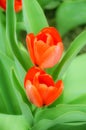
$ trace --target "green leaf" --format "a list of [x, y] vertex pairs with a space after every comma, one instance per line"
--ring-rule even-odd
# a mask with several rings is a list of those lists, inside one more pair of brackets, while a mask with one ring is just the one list
[[68, 70], [63, 79], [64, 81], [64, 91], [62, 97], [62, 102], [67, 103], [76, 104], [80, 103], [81, 104], [86, 104], [86, 99], [85, 101], [86, 97], [86, 54], [79, 56], [73, 61]]
[[57, 7], [60, 3], [60, 1], [56, 0], [51, 0], [51, 2], [50, 0], [46, 6], [45, 4], [45, 9], [49, 9], [47, 10], [52, 9], [53, 9]]
[[43, 8], [51, 1], [53, 0], [37, 0], [42, 7]]
[[[4, 53], [6, 51], [5, 48], [5, 44], [3, 44], [4, 42], [4, 35], [5, 35], [3, 31], [3, 26], [1, 22], [1, 18], [0, 21], [0, 51], [1, 49]], [[0, 14], [1, 14], [1, 13], [0, 12]], [[2, 38], [2, 36], [3, 36], [3, 37]]]
[[62, 95], [50, 106], [56, 106], [59, 102], [60, 104], [64, 103], [77, 104], [86, 104], [86, 99], [85, 101], [86, 97], [86, 77], [85, 79], [86, 75], [86, 54], [84, 54], [80, 56], [77, 56], [70, 66], [66, 73], [65, 74], [63, 78], [64, 85], [64, 89]]
[[0, 53], [0, 58], [3, 62], [3, 63], [5, 66], [8, 73], [9, 73], [10, 69], [14, 68], [16, 73], [18, 76], [19, 77], [17, 77], [21, 84], [21, 86], [23, 86], [23, 82], [25, 81], [21, 80], [25, 78], [24, 77], [26, 72], [22, 66], [19, 62], [15, 56], [14, 59], [12, 59], [6, 55], [1, 52]]
[[21, 113], [20, 110], [18, 102], [16, 96], [15, 90], [13, 86], [12, 87], [12, 83], [10, 79], [11, 79], [10, 74], [10, 69], [9, 72], [9, 76], [8, 73], [4, 64], [1, 60], [0, 63], [0, 96], [2, 100], [2, 101], [0, 105], [1, 105], [0, 110], [0, 112], [3, 112], [3, 105], [6, 107], [4, 109], [6, 110], [5, 113], [16, 114], [20, 114]]
[[18, 77], [15, 72], [14, 67], [12, 70], [12, 75], [13, 83], [15, 87], [17, 90], [18, 92], [19, 90], [19, 94], [20, 93], [22, 97], [24, 102], [26, 102], [28, 105], [28, 101], [29, 102], [27, 98], [23, 87], [22, 88], [23, 84], [20, 84], [20, 80], [19, 82]]
[[42, 9], [39, 4], [36, 0], [23, 0], [23, 14], [24, 20], [26, 27], [26, 29], [28, 33], [31, 32], [35, 33], [36, 34], [37, 33], [43, 28], [47, 26], [48, 26], [48, 24]]
[[[31, 111], [29, 107], [30, 105], [29, 101], [28, 101], [25, 93], [23, 87], [22, 89], [23, 84], [23, 80], [21, 79], [24, 79], [25, 73], [23, 69], [16, 59], [14, 60], [16, 61], [11, 60], [10, 58], [6, 56], [1, 53], [0, 56], [0, 58], [2, 62], [0, 65], [1, 70], [0, 77], [1, 77], [0, 80], [0, 88], [1, 86], [0, 97], [1, 101], [0, 106], [0, 112], [14, 114], [20, 114], [22, 111], [22, 113], [25, 117], [26, 121], [31, 125], [33, 120], [32, 121], [33, 117]], [[18, 76], [15, 75], [19, 74], [18, 75]], [[22, 95], [23, 99], [21, 97]], [[20, 93], [21, 95], [18, 94]], [[26, 102], [27, 104], [24, 103]], [[3, 110], [4, 107], [4, 112]], [[4, 81], [5, 79], [5, 83]], [[21, 81], [22, 80], [22, 83]]]
[[17, 91], [17, 97], [21, 111], [25, 118], [28, 124], [29, 122], [29, 125], [32, 125], [33, 123], [33, 116], [31, 111], [32, 107], [31, 104], [27, 98], [25, 92], [23, 87], [22, 89], [23, 84], [20, 84], [20, 82], [17, 77], [18, 77], [15, 70], [14, 69], [13, 67], [12, 72], [12, 78], [13, 84], [15, 87]]
[[21, 42], [18, 47], [21, 52], [21, 55], [25, 58], [25, 62], [28, 66], [28, 69], [33, 65], [30, 58], [29, 54], [26, 49], [22, 44]]
[[54, 71], [53, 74], [54, 79], [56, 80], [58, 77], [59, 79], [62, 78], [70, 65], [74, 58], [85, 44], [86, 44], [86, 31], [83, 31], [71, 44], [67, 51], [63, 57], [61, 61]]
[[66, 0], [68, 1], [64, 1], [57, 10], [56, 13], [56, 19], [57, 27], [60, 32], [62, 36], [66, 34], [66, 33], [72, 29], [73, 29], [78, 26], [84, 24], [86, 24], [86, 14], [85, 16], [86, 8], [86, 1], [84, 0], [74, 0], [76, 1], [70, 0]]
[[85, 123], [86, 125], [86, 113], [78, 111], [71, 111], [73, 112], [68, 112], [60, 116], [53, 120], [45, 119], [41, 120], [34, 125], [31, 130], [46, 130], [50, 128], [59, 124], [66, 123], [74, 123], [76, 126], [76, 123]]
[[33, 118], [32, 111], [31, 113], [30, 105], [27, 105], [22, 99], [22, 97], [19, 92], [17, 95], [20, 107], [22, 114], [25, 118], [26, 122], [28, 123], [30, 127], [33, 125], [33, 120], [34, 122]]
[[0, 130], [29, 130], [29, 127], [25, 120], [25, 118], [21, 115], [10, 115], [0, 114]]
[[57, 7], [60, 2], [59, 0], [37, 0], [42, 7], [42, 8], [47, 9], [53, 9]]
[[24, 61], [26, 61], [26, 60], [24, 56], [23, 57], [23, 53], [22, 55], [21, 52], [18, 46], [18, 43], [16, 35], [16, 18], [14, 10], [13, 6], [14, 8], [14, 4], [12, 0], [8, 0], [10, 1], [7, 1], [7, 4], [6, 17], [7, 15], [6, 20], [6, 32], [11, 45], [13, 51], [15, 55], [21, 64], [24, 68], [26, 70], [28, 70], [29, 66], [29, 61], [28, 63]]
[[80, 130], [85, 130], [86, 126], [86, 123], [60, 123], [62, 124], [58, 124], [48, 129], [49, 130], [58, 130], [56, 129], [61, 130], [73, 130], [71, 129], [75, 130], [77, 129]]
[[[7, 56], [1, 53], [0, 54], [0, 58], [1, 62], [0, 66], [1, 70], [0, 73], [1, 71], [0, 75], [1, 79], [0, 77], [0, 97], [1, 101], [0, 106], [0, 112], [10, 113], [15, 114], [13, 113], [18, 113], [20, 112], [20, 109], [18, 99], [16, 95], [17, 95], [16, 88], [16, 86], [19, 90], [21, 89], [20, 93], [25, 95], [21, 95], [23, 96], [27, 96], [24, 94], [23, 89], [24, 88], [20, 88], [20, 89], [17, 87], [23, 87], [23, 80], [21, 79], [24, 79], [25, 73], [25, 72], [22, 67], [19, 63], [15, 57], [15, 61], [14, 61]], [[16, 84], [13, 83], [12, 71], [14, 67], [14, 69], [16, 74], [14, 78], [15, 81], [16, 75], [18, 75], [17, 77]], [[16, 110], [15, 108], [16, 106]], [[18, 110], [19, 112], [17, 112]]]
[[86, 108], [85, 110], [86, 106], [86, 105], [83, 105], [79, 104], [81, 105], [77, 104], [78, 105], [74, 104], [76, 105], [63, 104], [59, 104], [55, 107], [47, 108], [39, 110], [36, 114], [35, 117], [35, 122], [37, 122], [43, 119], [48, 119], [52, 120], [56, 119], [56, 118], [61, 116], [66, 113], [68, 112], [72, 113], [70, 112], [75, 111], [85, 112], [86, 114]]
[[0, 13], [0, 18], [1, 16], [0, 23], [0, 51], [2, 51], [2, 52], [7, 54], [7, 55], [13, 59], [13, 53], [11, 49], [11, 47], [9, 43], [8, 39], [6, 35], [6, 32], [5, 21], [3, 21], [3, 18], [5, 20], [5, 17], [3, 13], [1, 11]]

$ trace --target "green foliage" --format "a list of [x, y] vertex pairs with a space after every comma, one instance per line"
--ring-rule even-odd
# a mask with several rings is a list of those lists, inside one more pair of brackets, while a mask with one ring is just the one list
[[12, 115], [0, 114], [0, 129], [3, 130], [8, 130], [6, 129], [13, 130], [29, 130], [28, 127], [27, 123], [25, 122], [25, 118], [21, 115]]
[[60, 63], [57, 67], [57, 69], [56, 67], [53, 73], [53, 76], [56, 81], [56, 78], [60, 78], [59, 79], [63, 76], [65, 75], [63, 75], [65, 72], [65, 70], [66, 72], [69, 65], [70, 63], [71, 65], [71, 63], [74, 58], [79, 52], [82, 48], [84, 45], [85, 47], [86, 41], [86, 31], [85, 31], [81, 33], [71, 44], [67, 51], [63, 57], [62, 61]]
[[65, 1], [59, 0], [37, 0], [23, 0], [23, 10], [19, 14], [15, 14], [13, 7], [13, 0], [9, 0], [7, 3], [7, 9], [5, 14], [0, 8], [0, 130], [58, 130], [73, 130], [71, 129], [86, 130], [86, 54], [78, 56], [77, 55], [81, 49], [86, 43], [86, 31], [84, 31], [77, 37], [73, 41], [68, 49], [65, 53], [60, 63], [51, 69], [47, 69], [48, 73], [52, 74], [55, 80], [63, 79], [64, 85], [64, 90], [62, 95], [52, 104], [49, 107], [37, 108], [29, 102], [26, 96], [24, 88], [24, 78], [27, 71], [32, 65], [29, 55], [25, 47], [18, 39], [18, 31], [23, 31], [37, 33], [44, 27], [49, 26], [46, 18], [44, 14], [43, 9], [56, 9], [57, 7], [56, 13], [56, 17], [57, 27], [62, 35], [66, 35], [67, 32], [72, 29], [79, 25], [86, 23], [86, 16], [85, 18], [86, 7], [85, 9], [86, 4], [85, 0], [75, 0], [77, 1], [69, 0]]
[[57, 7], [59, 5], [60, 1], [61, 0], [37, 0], [41, 6], [42, 8], [47, 9], [53, 9]]
[[[36, 34], [37, 33], [43, 28], [47, 26], [48, 26], [48, 24], [42, 9], [41, 8], [36, 0], [30, 1], [32, 0], [23, 0], [23, 14], [24, 20], [26, 27], [27, 32], [34, 32]], [[37, 11], [38, 12], [35, 11], [36, 9]]]
[[84, 24], [86, 24], [86, 13], [85, 15], [86, 9], [86, 1], [84, 0], [74, 0], [76, 1], [70, 0], [65, 0], [57, 10], [56, 13], [56, 19], [57, 27], [60, 32], [62, 36], [66, 34], [66, 33], [72, 29], [73, 29], [78, 26]]

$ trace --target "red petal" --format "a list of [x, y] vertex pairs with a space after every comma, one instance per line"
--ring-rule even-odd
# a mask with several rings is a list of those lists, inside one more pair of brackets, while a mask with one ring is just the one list
[[44, 71], [37, 67], [33, 67], [29, 69], [25, 77], [24, 81], [24, 85], [26, 88], [26, 81], [29, 80], [32, 82], [33, 82], [34, 77], [37, 72], [44, 73], [46, 73]]
[[58, 80], [55, 84], [56, 89], [57, 88], [62, 87], [62, 89], [64, 85], [62, 80]]
[[5, 11], [6, 9], [6, 0], [0, 0], [0, 7], [4, 9]]
[[50, 45], [51, 46], [55, 45], [54, 44], [53, 37], [49, 34], [47, 34], [47, 39], [46, 44]]
[[42, 31], [41, 29], [41, 33], [43, 33], [50, 34], [53, 38], [54, 43], [56, 46], [58, 42], [62, 42], [62, 40], [58, 31], [53, 27], [48, 27], [44, 28]]
[[54, 86], [54, 82], [51, 76], [47, 74], [43, 74], [39, 76], [39, 83], [41, 84], [45, 84], [49, 87], [50, 86]]
[[39, 84], [39, 87], [37, 89], [39, 92], [41, 96], [43, 101], [43, 105], [45, 105], [45, 102], [46, 98], [45, 100], [47, 91], [48, 88], [47, 85], [43, 84]]
[[35, 38], [34, 34], [30, 33], [32, 34], [28, 34], [26, 37], [26, 40], [28, 51], [30, 54], [31, 59], [34, 64], [35, 64], [35, 59], [34, 52], [33, 47], [34, 49], [34, 40]]
[[47, 94], [45, 102], [46, 105], [49, 105], [55, 101], [61, 94], [63, 90], [63, 85], [62, 81], [58, 81], [57, 85], [55, 85], [59, 87], [48, 87]]
[[[22, 8], [22, 0], [15, 0], [15, 4], [14, 8], [15, 6], [15, 11], [17, 12], [21, 10]], [[6, 0], [0, 0], [0, 7], [2, 7], [5, 11], [6, 9]]]
[[34, 52], [36, 60], [36, 64], [39, 65], [40, 65], [41, 58], [44, 53], [49, 47], [50, 46], [44, 43], [44, 42], [40, 40], [41, 41], [36, 41], [34, 45]]
[[44, 33], [40, 32], [36, 37], [38, 42], [39, 40], [40, 42], [40, 40], [46, 43], [47, 37], [48, 36]]
[[39, 85], [38, 75], [39, 77], [40, 73], [41, 72], [37, 72], [34, 77], [33, 80], [33, 84], [37, 89]]
[[45, 54], [41, 56], [40, 63], [40, 67], [43, 68], [48, 68], [52, 67], [57, 63], [58, 63], [62, 55], [63, 51], [63, 44], [62, 43], [58, 43], [57, 46], [52, 46], [44, 53]]
[[15, 4], [14, 8], [15, 6], [15, 11], [18, 12], [22, 9], [22, 0], [15, 0]]
[[43, 104], [42, 98], [41, 97], [35, 86], [33, 86], [29, 80], [26, 82], [26, 92], [27, 96], [33, 104], [37, 106], [37, 107], [41, 107]]

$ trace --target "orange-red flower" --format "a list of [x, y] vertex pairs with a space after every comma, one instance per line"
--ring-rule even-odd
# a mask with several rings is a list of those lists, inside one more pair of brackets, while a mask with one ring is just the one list
[[[16, 12], [19, 12], [22, 8], [22, 0], [15, 0], [14, 3], [14, 7]], [[6, 0], [0, 0], [0, 7], [4, 9], [5, 11], [6, 9]]]
[[26, 37], [26, 41], [28, 50], [30, 54], [31, 59], [34, 64], [42, 68], [49, 68], [55, 65], [60, 59], [62, 55], [63, 50], [63, 46], [61, 38], [57, 30], [53, 27], [48, 27], [44, 28], [43, 30], [41, 30], [39, 34], [35, 36], [34, 35], [33, 33], [28, 34]]
[[32, 67], [27, 73], [25, 77], [24, 84], [27, 96], [32, 103], [38, 107], [41, 107], [45, 105], [45, 106], [49, 105], [55, 101], [61, 94], [63, 89], [63, 84], [62, 80], [60, 80], [55, 83], [54, 82], [51, 76], [39, 68], [37, 67]]

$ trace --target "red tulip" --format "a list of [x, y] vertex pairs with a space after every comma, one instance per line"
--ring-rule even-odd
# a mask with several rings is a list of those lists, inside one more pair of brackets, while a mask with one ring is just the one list
[[27, 73], [25, 77], [24, 84], [27, 96], [29, 99], [35, 106], [40, 107], [45, 106], [43, 105], [47, 106], [54, 102], [61, 94], [63, 89], [63, 84], [62, 80], [60, 80], [55, 83], [54, 82], [51, 76], [39, 68], [37, 67], [32, 67]]
[[60, 59], [62, 55], [63, 50], [63, 46], [61, 38], [59, 34], [55, 28], [53, 27], [47, 27], [42, 30], [41, 31], [38, 35], [34, 36], [34, 35], [35, 34], [31, 33], [26, 36], [26, 41], [28, 50], [30, 54], [31, 59], [34, 64], [42, 68], [49, 68], [55, 65]]
[[[15, 11], [18, 12], [22, 9], [22, 0], [15, 0], [14, 5]], [[5, 11], [6, 9], [6, 0], [0, 0], [0, 7], [4, 9]]]

